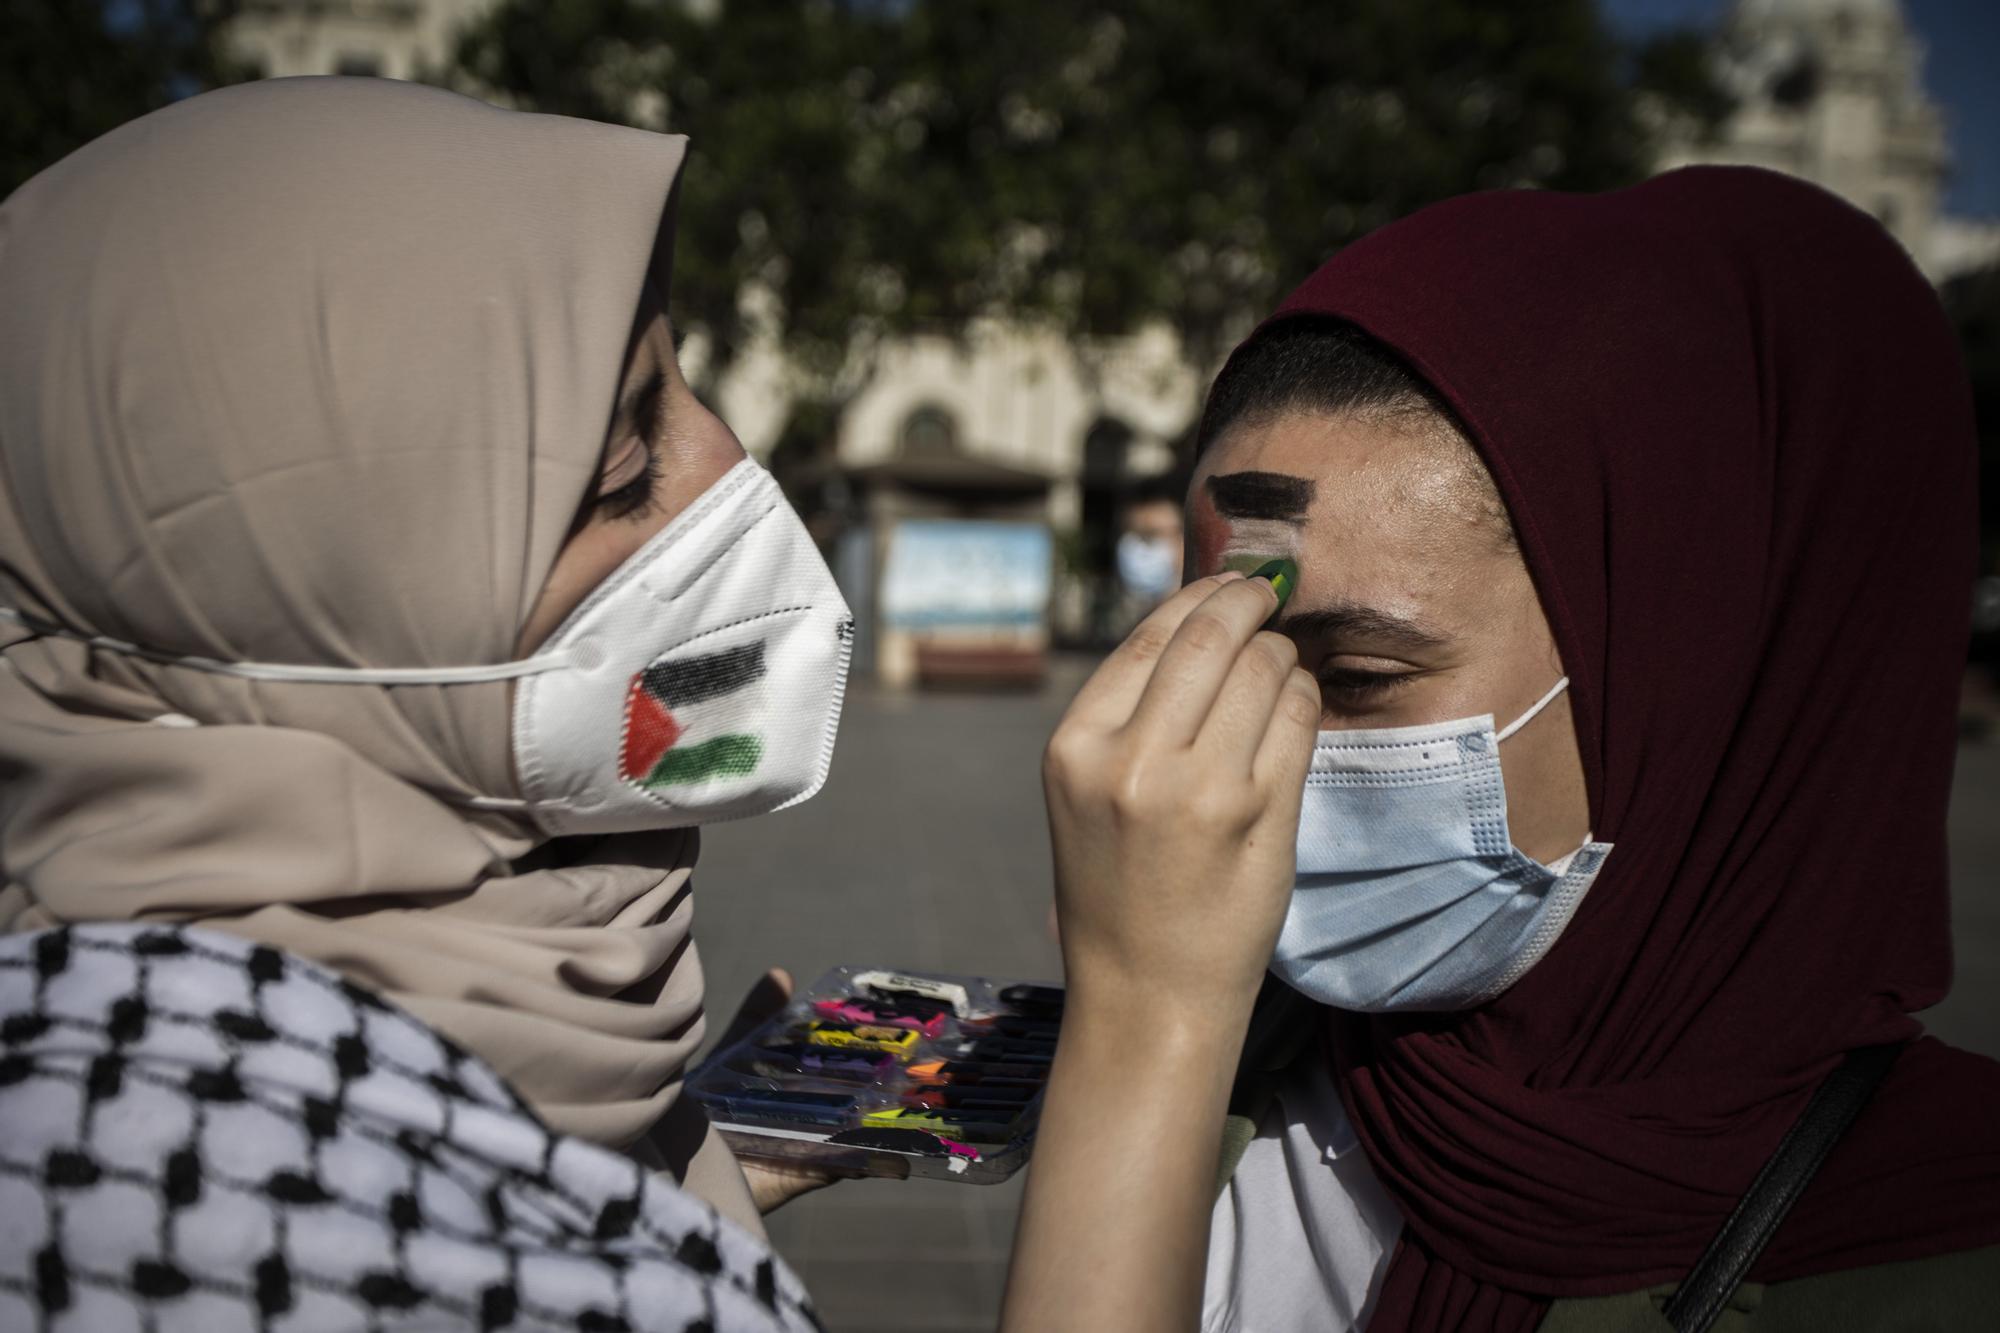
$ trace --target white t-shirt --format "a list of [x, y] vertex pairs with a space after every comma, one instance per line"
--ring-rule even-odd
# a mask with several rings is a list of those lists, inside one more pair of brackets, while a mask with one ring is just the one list
[[[1400, 1213], [1377, 1179], [1347, 1117], [1326, 1061], [1308, 1056], [1285, 1070], [1273, 1099], [1212, 1214], [1201, 1327], [1202, 1333], [1359, 1333], [1371, 1316], [1403, 1224]], [[1558, 876], [1566, 871], [1576, 851], [1549, 866]]]
[[1212, 1214], [1201, 1333], [1318, 1333], [1362, 1329], [1371, 1314], [1403, 1223], [1400, 1214], [1377, 1180], [1345, 1114], [1329, 1070], [1320, 1060], [1303, 1060], [1287, 1072]]

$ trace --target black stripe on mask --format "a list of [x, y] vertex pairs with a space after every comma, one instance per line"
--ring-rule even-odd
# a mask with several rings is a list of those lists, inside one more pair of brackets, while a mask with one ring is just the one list
[[758, 642], [717, 653], [656, 663], [645, 669], [642, 680], [645, 690], [667, 708], [698, 703], [735, 691], [765, 675], [764, 642]]

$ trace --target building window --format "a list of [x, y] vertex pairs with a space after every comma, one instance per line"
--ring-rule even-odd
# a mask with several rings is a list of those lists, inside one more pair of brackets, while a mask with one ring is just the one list
[[1777, 106], [1795, 111], [1804, 110], [1817, 98], [1820, 87], [1821, 75], [1818, 63], [1810, 53], [1800, 56], [1774, 77], [1769, 87], [1769, 96]]
[[338, 57], [334, 71], [336, 75], [358, 77], [381, 77], [382, 69], [380, 57], [374, 53], [362, 52], [344, 52]]
[[940, 406], [927, 404], [912, 411], [905, 419], [899, 434], [899, 454], [907, 459], [948, 456], [958, 452], [958, 440], [955, 420], [949, 412]]

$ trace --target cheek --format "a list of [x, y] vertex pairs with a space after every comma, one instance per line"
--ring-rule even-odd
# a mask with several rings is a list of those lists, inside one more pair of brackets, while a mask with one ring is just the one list
[[662, 486], [658, 502], [669, 517], [683, 508], [747, 456], [729, 427], [690, 397], [688, 408], [669, 432], [662, 461]]
[[559, 552], [516, 643], [516, 656], [527, 655], [544, 642], [567, 615], [645, 539], [611, 525], [602, 523], [589, 525], [572, 535]]

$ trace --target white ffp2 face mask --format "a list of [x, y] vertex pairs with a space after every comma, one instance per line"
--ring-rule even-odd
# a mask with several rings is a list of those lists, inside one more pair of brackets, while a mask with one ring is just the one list
[[82, 635], [2, 607], [0, 615], [38, 634], [78, 639], [100, 649], [215, 674], [287, 683], [438, 685], [516, 680], [512, 742], [521, 798], [474, 797], [468, 805], [525, 814], [550, 835], [625, 832], [709, 823], [775, 811], [809, 798], [828, 773], [850, 659], [854, 621], [822, 558], [769, 472], [748, 459], [735, 466], [600, 584], [532, 657], [480, 667], [350, 668], [231, 661], [166, 653], [109, 637]]
[[820, 788], [828, 772], [850, 660], [853, 619], [823, 559], [768, 471], [746, 459], [600, 585], [557, 629], [544, 652], [568, 655], [567, 668], [526, 677], [515, 687], [514, 750], [523, 799], [536, 820], [551, 834], [623, 831], [700, 824], [766, 813], [806, 800]]

